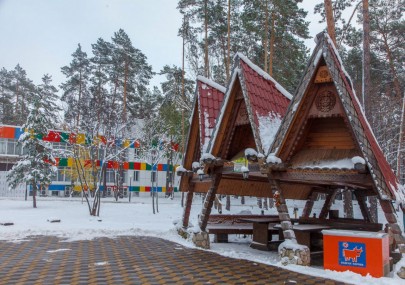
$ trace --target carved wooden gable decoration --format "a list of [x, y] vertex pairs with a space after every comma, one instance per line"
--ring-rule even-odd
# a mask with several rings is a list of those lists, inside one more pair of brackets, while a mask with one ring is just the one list
[[233, 158], [242, 152], [247, 148], [253, 148], [262, 153], [266, 152], [268, 148], [262, 149], [266, 144], [263, 140], [263, 132], [260, 124], [262, 116], [270, 121], [275, 117], [278, 119], [284, 116], [289, 103], [292, 96], [286, 91], [272, 78], [266, 73], [241, 54], [237, 54], [235, 58], [235, 63], [230, 83], [229, 84], [224, 105], [221, 110], [220, 120], [215, 129], [209, 147], [209, 152], [215, 156], [228, 160]]
[[345, 72], [337, 52], [327, 34], [319, 34], [317, 44], [306, 70], [269, 153], [275, 153], [291, 171], [296, 173], [300, 169], [307, 174], [300, 178], [307, 183], [316, 183], [310, 179], [311, 173], [319, 173], [324, 172], [326, 176], [332, 174], [331, 185], [345, 185], [345, 177], [339, 174], [352, 174], [356, 172], [352, 158], [358, 156], [364, 158], [366, 165], [367, 177], [360, 179], [351, 186], [370, 189], [382, 199], [395, 199], [397, 180], [377, 143], [375, 138], [367, 122], [361, 107], [352, 87], [349, 77]]

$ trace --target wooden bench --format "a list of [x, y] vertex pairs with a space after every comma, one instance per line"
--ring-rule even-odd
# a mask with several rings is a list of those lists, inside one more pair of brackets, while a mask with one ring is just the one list
[[383, 225], [379, 223], [375, 223], [365, 222], [364, 220], [356, 219], [341, 218], [331, 219], [306, 218], [301, 218], [296, 221], [300, 224], [319, 224], [326, 225], [333, 229], [340, 229], [353, 230], [366, 231], [377, 232], [382, 230]]
[[[249, 223], [241, 221], [242, 219], [255, 218], [278, 218], [278, 215], [224, 215], [210, 215], [207, 226], [207, 232], [210, 234], [214, 234], [214, 242], [223, 243], [228, 241], [228, 234], [234, 234], [253, 235], [253, 223]], [[270, 234], [278, 234], [278, 230], [273, 228], [274, 224], [270, 224], [269, 227]]]

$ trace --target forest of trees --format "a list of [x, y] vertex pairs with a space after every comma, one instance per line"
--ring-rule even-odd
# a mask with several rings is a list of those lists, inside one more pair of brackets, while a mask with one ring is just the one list
[[[178, 0], [177, 7], [183, 19], [178, 34], [183, 39], [182, 62], [177, 66], [164, 66], [161, 71], [154, 71], [144, 53], [133, 45], [130, 38], [122, 29], [113, 34], [110, 40], [99, 38], [91, 47], [91, 54], [86, 53], [80, 44], [72, 53], [71, 62], [60, 68], [66, 79], [59, 87], [53, 87], [50, 74], [45, 76], [42, 84], [50, 95], [59, 95], [63, 108], [62, 116], [53, 115], [57, 128], [89, 132], [99, 131], [106, 134], [115, 130], [118, 125], [130, 126], [135, 120], [144, 119], [146, 132], [149, 138], [164, 135], [174, 141], [181, 142], [187, 133], [187, 124], [193, 99], [196, 75], [202, 75], [226, 86], [232, 71], [232, 59], [236, 52], [241, 52], [273, 77], [292, 94], [302, 76], [310, 52], [303, 42], [309, 38], [307, 12], [300, 6], [301, 0]], [[404, 144], [400, 144], [401, 135], [400, 128], [403, 119], [404, 93], [404, 43], [405, 26], [403, 16], [405, 0], [331, 0], [337, 48], [341, 54], [346, 69], [352, 78], [357, 95], [363, 95], [363, 6], [367, 3], [370, 50], [370, 63], [364, 65], [370, 73], [371, 80], [364, 101], [367, 116], [378, 140], [394, 170], [405, 169], [403, 152]], [[28, 77], [22, 66], [18, 65], [12, 70], [0, 69], [0, 122], [4, 124], [22, 125], [26, 120], [32, 105], [31, 95], [37, 87]], [[324, 8], [327, 1], [317, 0], [314, 4], [314, 11], [321, 15], [326, 30], [327, 14]], [[150, 80], [156, 74], [165, 75], [166, 79], [160, 86], [149, 87]], [[130, 128], [123, 128], [123, 136], [132, 136]]]

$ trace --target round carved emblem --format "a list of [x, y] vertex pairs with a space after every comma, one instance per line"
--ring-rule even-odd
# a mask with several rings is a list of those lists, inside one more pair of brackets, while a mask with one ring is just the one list
[[329, 75], [328, 71], [326, 70], [322, 70], [319, 72], [319, 76], [323, 79], [328, 77]]
[[336, 103], [336, 98], [334, 94], [330, 91], [325, 91], [318, 95], [318, 96], [316, 100], [316, 106], [319, 111], [323, 112], [327, 112], [331, 111], [334, 107]]

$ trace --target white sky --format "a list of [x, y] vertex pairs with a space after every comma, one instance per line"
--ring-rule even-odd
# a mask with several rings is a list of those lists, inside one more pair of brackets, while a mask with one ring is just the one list
[[[0, 0], [0, 68], [4, 67], [8, 70], [13, 69], [19, 63], [27, 72], [28, 77], [38, 84], [45, 73], [51, 74], [55, 85], [59, 85], [65, 78], [60, 71], [61, 67], [69, 64], [71, 60], [71, 54], [76, 50], [78, 42], [82, 45], [82, 49], [91, 57], [91, 45], [100, 37], [109, 41], [115, 32], [121, 28], [125, 30], [131, 39], [134, 46], [142, 51], [147, 57], [155, 72], [160, 71], [165, 64], [181, 66], [181, 39], [177, 35], [178, 29], [181, 24], [181, 16], [176, 8], [178, 0], [30, 0]], [[312, 38], [323, 29], [324, 25], [318, 23], [319, 14], [316, 20], [311, 20], [310, 35]], [[311, 13], [306, 19], [315, 19], [312, 14], [313, 6], [321, 0], [312, 0], [300, 5]], [[161, 76], [157, 76], [152, 80], [151, 85], [160, 85]], [[315, 45], [311, 38], [305, 42], [312, 49]]]

